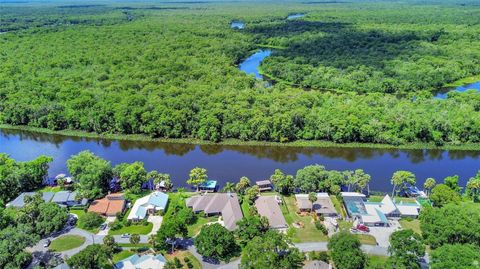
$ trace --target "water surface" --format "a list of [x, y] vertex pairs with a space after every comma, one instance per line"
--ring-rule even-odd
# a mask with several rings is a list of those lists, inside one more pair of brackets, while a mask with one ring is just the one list
[[232, 22], [231, 23], [231, 28], [234, 29], [244, 29], [245, 27], [245, 23], [243, 22], [238, 21], [234, 21]]
[[450, 91], [439, 93], [435, 96], [435, 98], [440, 99], [446, 99], [448, 96], [448, 92], [454, 91], [459, 92], [464, 92], [468, 90], [475, 90], [480, 91], [480, 81], [478, 82], [472, 83], [457, 87], [454, 89]]
[[246, 59], [239, 65], [239, 69], [249, 75], [252, 74], [258, 79], [262, 79], [262, 75], [259, 73], [259, 69], [258, 69], [262, 61], [267, 57], [271, 55], [271, 50], [259, 50], [259, 51], [255, 53]]
[[480, 168], [480, 151], [409, 150], [350, 148], [328, 148], [249, 146], [195, 145], [189, 144], [109, 140], [72, 137], [42, 134], [22, 131], [0, 130], [0, 152], [4, 152], [21, 161], [27, 161], [44, 154], [55, 158], [49, 170], [50, 176], [67, 172], [66, 161], [73, 155], [83, 150], [89, 150], [108, 160], [114, 165], [124, 162], [142, 161], [147, 169], [170, 174], [175, 187], [185, 186], [189, 171], [196, 166], [206, 168], [210, 178], [218, 180], [221, 186], [227, 181], [237, 182], [241, 176], [247, 176], [253, 181], [267, 179], [277, 168], [294, 175], [297, 170], [307, 165], [316, 164], [325, 165], [327, 169], [344, 170], [363, 169], [373, 177], [370, 186], [372, 190], [391, 191], [390, 178], [396, 170], [409, 170], [416, 174], [420, 188], [427, 177], [434, 177], [439, 181], [450, 175], [459, 175], [462, 187]]
[[291, 14], [287, 16], [287, 20], [292, 20], [300, 18], [305, 16], [305, 14], [303, 13], [294, 13], [296, 14]]

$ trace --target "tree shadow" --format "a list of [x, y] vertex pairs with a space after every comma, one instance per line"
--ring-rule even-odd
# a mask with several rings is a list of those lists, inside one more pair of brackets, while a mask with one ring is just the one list
[[247, 30], [250, 34], [256, 35], [256, 39], [264, 42], [270, 38], [289, 38], [288, 46], [284, 49], [275, 51], [275, 55], [291, 59], [295, 59], [295, 63], [327, 66], [342, 69], [350, 67], [356, 67], [362, 65], [383, 71], [385, 61], [409, 56], [418, 49], [418, 42], [429, 40], [431, 33], [418, 34], [411, 31], [389, 32], [378, 30], [362, 30], [349, 23], [335, 22], [315, 22], [298, 20], [300, 21], [288, 21], [281, 23], [260, 24]]

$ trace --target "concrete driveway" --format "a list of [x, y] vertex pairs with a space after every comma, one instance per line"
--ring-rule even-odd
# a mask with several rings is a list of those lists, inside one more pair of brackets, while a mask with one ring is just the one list
[[371, 232], [367, 233], [373, 236], [374, 236], [379, 246], [387, 248], [389, 247], [389, 238], [392, 233], [396, 231], [401, 229], [401, 227], [398, 221], [396, 220], [391, 220], [389, 221], [390, 227], [369, 227]]
[[156, 234], [159, 229], [160, 229], [163, 219], [163, 217], [161, 216], [157, 216], [149, 215], [148, 219], [147, 220], [153, 224], [153, 226], [152, 230], [149, 234], [149, 235], [154, 234]]

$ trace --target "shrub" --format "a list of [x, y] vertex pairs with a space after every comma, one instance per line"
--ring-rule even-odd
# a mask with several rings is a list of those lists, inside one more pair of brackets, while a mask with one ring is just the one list
[[123, 224], [117, 220], [116, 220], [113, 222], [109, 223], [109, 226], [111, 230], [118, 230], [122, 228], [123, 226]]
[[190, 261], [186, 263], [187, 267], [190, 269], [194, 267], [192, 263]]
[[125, 223], [126, 228], [127, 227], [131, 226], [132, 222], [131, 220], [127, 220]]
[[318, 260], [323, 261], [328, 263], [329, 261], [329, 257], [328, 252], [324, 251], [320, 251], [318, 252], [311, 252], [309, 256], [310, 260]]
[[89, 229], [93, 229], [98, 227], [104, 222], [103, 218], [96, 214], [97, 213], [89, 212], [88, 212], [81, 216], [80, 216], [79, 220], [78, 220], [80, 228]]
[[323, 215], [319, 215], [318, 218], [318, 220], [323, 222], [325, 219]]
[[184, 261], [186, 263], [190, 262], [190, 260], [187, 256], [186, 258], [185, 256]]
[[316, 229], [320, 231], [325, 235], [329, 234], [328, 233], [328, 232], [327, 228], [323, 225], [321, 221], [316, 221], [315, 224]]

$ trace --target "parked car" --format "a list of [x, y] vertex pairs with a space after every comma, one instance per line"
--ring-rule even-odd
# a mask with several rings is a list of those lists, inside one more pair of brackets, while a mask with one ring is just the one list
[[130, 234], [126, 233], [124, 234], [122, 234], [121, 237], [124, 238], [129, 238], [130, 236]]
[[48, 239], [47, 239], [44, 244], [43, 247], [47, 248], [50, 244], [52, 242]]
[[358, 233], [359, 231], [359, 230], [355, 228], [351, 228], [350, 231], [352, 233]]
[[356, 229], [358, 229], [360, 231], [365, 232], [369, 232], [370, 230], [368, 227], [362, 224], [358, 224], [356, 227]]
[[100, 226], [100, 230], [105, 230], [107, 227], [108, 226], [107, 223], [104, 223]]

